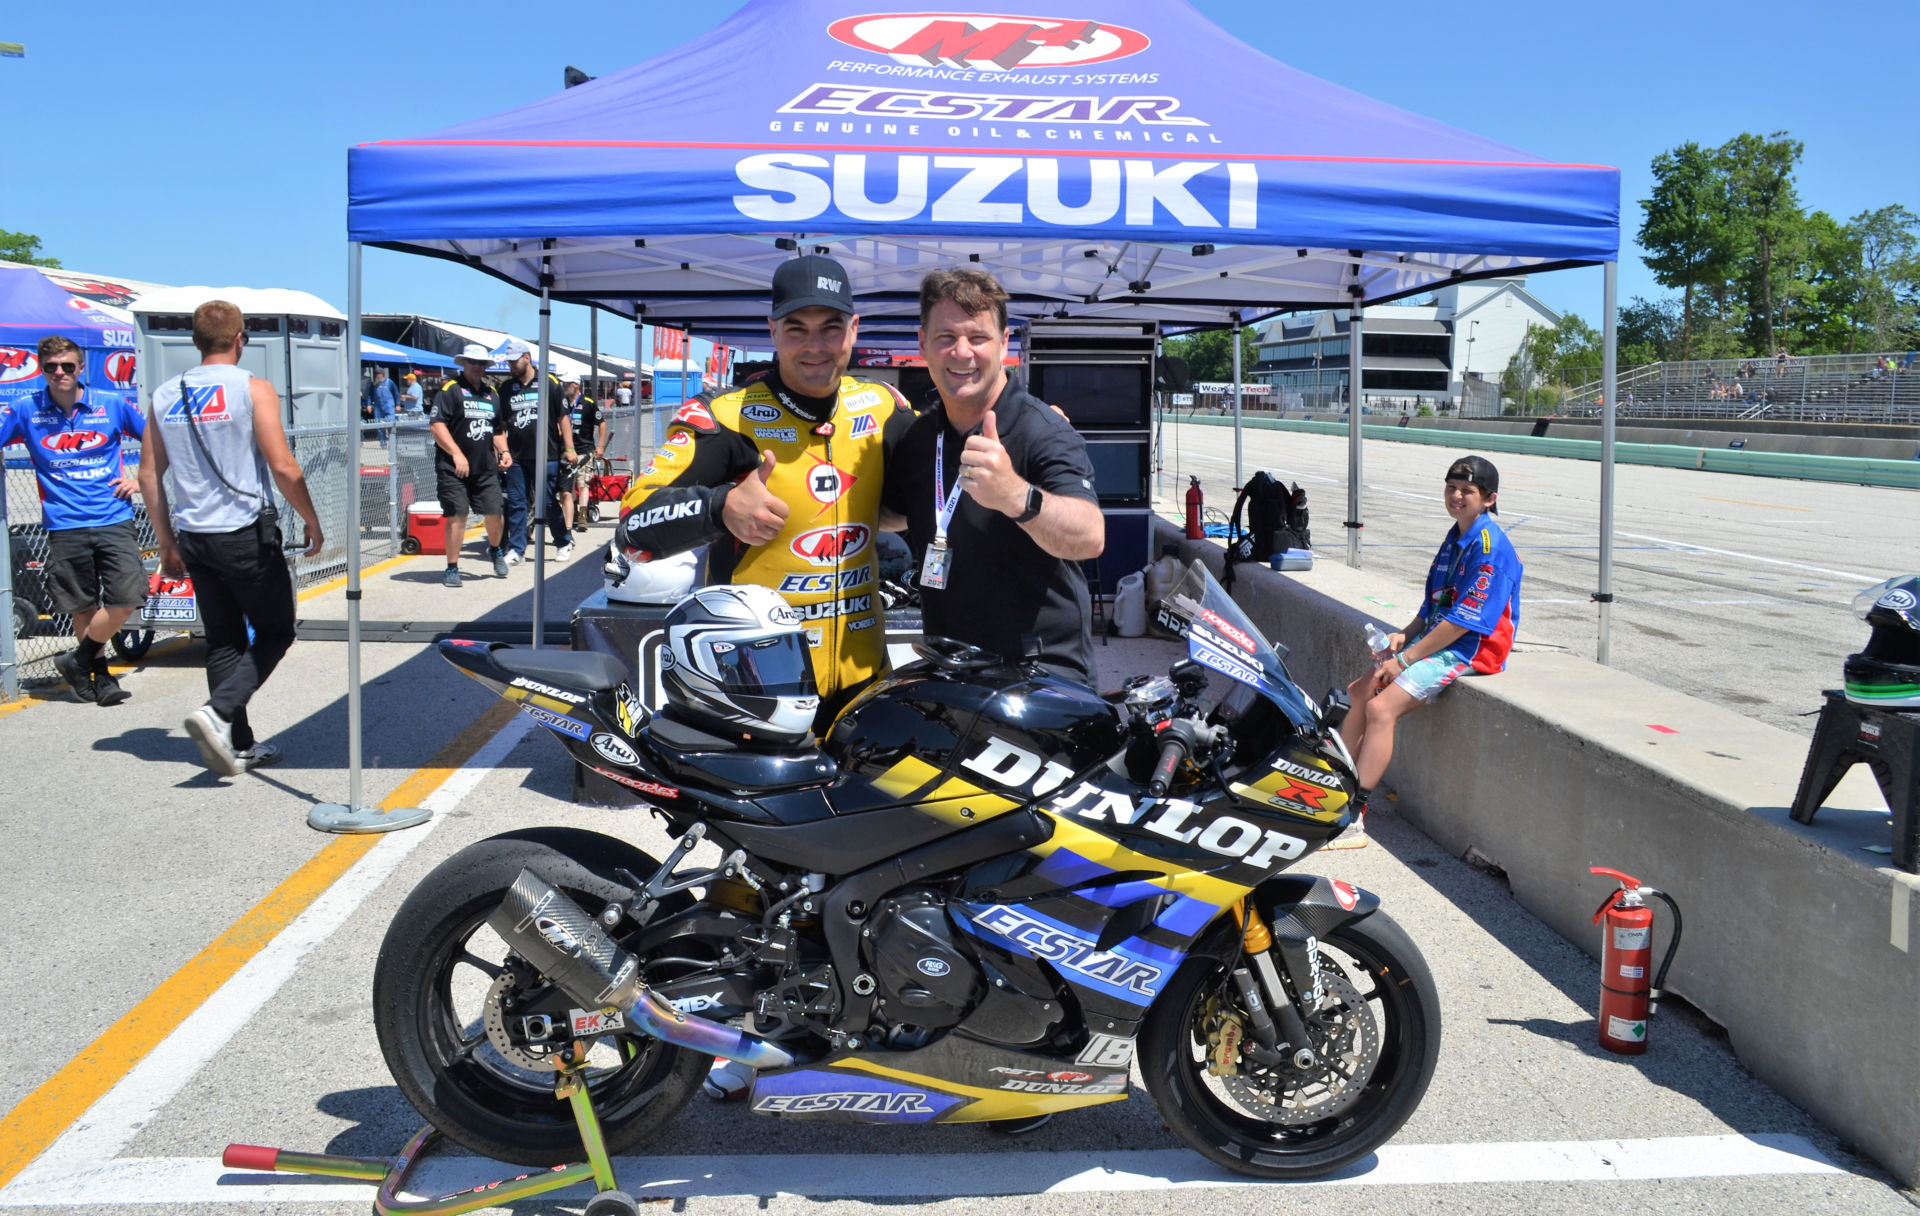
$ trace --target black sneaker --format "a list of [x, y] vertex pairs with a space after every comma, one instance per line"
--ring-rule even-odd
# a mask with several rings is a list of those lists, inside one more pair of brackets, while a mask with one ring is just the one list
[[76, 652], [68, 651], [55, 656], [53, 660], [54, 667], [77, 698], [83, 702], [97, 702], [97, 696], [92, 673], [81, 661]]
[[94, 666], [91, 673], [96, 703], [104, 707], [116, 706], [130, 699], [130, 695], [110, 672], [104, 660], [100, 660]]

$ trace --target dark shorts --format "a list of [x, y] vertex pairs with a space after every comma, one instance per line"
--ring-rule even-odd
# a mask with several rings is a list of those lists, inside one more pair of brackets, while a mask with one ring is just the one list
[[499, 474], [493, 468], [472, 472], [465, 478], [458, 477], [448, 464], [436, 462], [436, 488], [438, 501], [444, 513], [451, 518], [470, 514], [497, 515], [502, 514], [503, 500]]
[[128, 520], [118, 524], [94, 528], [61, 529], [49, 532], [47, 579], [55, 611], [69, 614], [101, 607], [137, 607], [147, 599], [148, 579], [142, 562], [134, 520]]

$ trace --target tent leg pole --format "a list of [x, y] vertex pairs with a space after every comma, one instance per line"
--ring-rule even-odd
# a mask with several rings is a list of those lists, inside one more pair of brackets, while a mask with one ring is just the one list
[[642, 367], [642, 358], [644, 350], [644, 323], [636, 316], [634, 327], [634, 383], [630, 398], [633, 413], [631, 423], [633, 430], [631, 476], [637, 481], [643, 466], [642, 459], [644, 448], [642, 425], [644, 414], [641, 397], [641, 390], [643, 382]]
[[1612, 564], [1615, 453], [1617, 399], [1617, 261], [1608, 261], [1603, 268], [1603, 359], [1601, 390], [1603, 401], [1601, 410], [1602, 454], [1599, 504], [1598, 585], [1594, 598], [1598, 605], [1598, 630], [1596, 658], [1601, 665], [1610, 665], [1610, 635], [1613, 594]]
[[1242, 391], [1241, 324], [1236, 313], [1236, 319], [1231, 331], [1232, 349], [1231, 363], [1233, 384], [1234, 438], [1234, 488], [1236, 495], [1245, 484], [1243, 468]]
[[535, 553], [532, 605], [531, 648], [538, 650], [544, 647], [545, 601], [545, 533], [549, 508], [546, 475], [549, 458], [561, 455], [549, 452], [549, 377], [551, 305], [550, 295], [551, 287], [550, 258], [542, 257], [538, 360], [535, 370], [539, 409], [536, 436], [535, 466], [527, 480], [533, 500], [530, 512], [531, 546]]
[[1356, 569], [1362, 566], [1362, 534], [1363, 418], [1362, 385], [1363, 307], [1356, 301], [1350, 310], [1348, 403], [1349, 421], [1348, 485], [1347, 552], [1347, 564]]
[[343, 465], [347, 482], [347, 505], [345, 527], [347, 541], [348, 687], [349, 807], [359, 808], [362, 801], [362, 746], [363, 712], [360, 661], [361, 629], [360, 530], [360, 479], [359, 475], [361, 431], [359, 411], [354, 408], [358, 393], [362, 331], [362, 276], [363, 246], [358, 242], [349, 243], [348, 289], [349, 319], [346, 342], [350, 392], [346, 399], [348, 453]]
[[337, 833], [375, 833], [416, 826], [431, 816], [418, 808], [363, 807], [362, 772], [363, 709], [361, 664], [362, 626], [361, 599], [361, 448], [363, 433], [357, 407], [362, 329], [362, 244], [348, 242], [348, 319], [343, 358], [348, 372], [342, 387], [347, 419], [345, 430], [347, 449], [343, 472], [347, 481], [345, 521], [347, 581], [347, 722], [349, 790], [345, 804], [317, 804], [308, 812], [308, 825], [316, 830]]

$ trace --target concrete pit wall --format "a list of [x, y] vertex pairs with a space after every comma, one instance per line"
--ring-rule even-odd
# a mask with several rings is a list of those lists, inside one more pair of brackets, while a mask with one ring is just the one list
[[[1588, 865], [1609, 865], [1673, 894], [1685, 918], [1684, 938], [1667, 985], [1727, 1030], [1737, 1056], [1756, 1074], [1911, 1186], [1920, 1185], [1920, 966], [1912, 952], [1920, 877], [1896, 871], [1864, 846], [1891, 842], [1884, 804], [1865, 767], [1856, 767], [1808, 827], [1787, 818], [1808, 747], [1801, 738], [1613, 669], [1555, 652], [1527, 652], [1524, 633], [1505, 673], [1462, 681], [1431, 708], [1403, 720], [1386, 782], [1399, 796], [1395, 809], [1456, 855], [1474, 850], [1505, 871], [1515, 898], [1566, 938], [1597, 956], [1599, 933], [1590, 919], [1610, 884], [1587, 872]], [[1233, 595], [1270, 639], [1289, 646], [1289, 670], [1315, 699], [1367, 668], [1362, 625], [1370, 618], [1396, 629], [1412, 616], [1419, 590], [1321, 556], [1314, 571], [1282, 575], [1252, 564], [1237, 566]], [[1185, 541], [1177, 528], [1159, 521], [1154, 552], [1168, 543], [1222, 571], [1219, 543]], [[1667, 946], [1668, 917], [1656, 903], [1656, 960]]]

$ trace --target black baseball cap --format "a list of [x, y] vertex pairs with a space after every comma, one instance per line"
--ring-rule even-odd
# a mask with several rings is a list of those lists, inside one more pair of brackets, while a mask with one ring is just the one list
[[770, 319], [777, 320], [802, 308], [824, 306], [849, 315], [856, 313], [848, 274], [839, 262], [827, 256], [807, 255], [783, 262], [773, 275]]
[[1458, 480], [1480, 489], [1484, 495], [1497, 494], [1499, 489], [1499, 474], [1494, 465], [1487, 459], [1478, 455], [1467, 455], [1457, 458], [1449, 467], [1444, 480], [1449, 482]]

